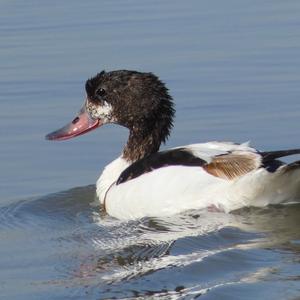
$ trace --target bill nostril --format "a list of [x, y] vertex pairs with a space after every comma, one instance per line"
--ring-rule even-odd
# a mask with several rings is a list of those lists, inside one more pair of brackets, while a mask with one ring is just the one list
[[72, 121], [72, 124], [76, 124], [79, 120], [81, 118], [77, 117]]

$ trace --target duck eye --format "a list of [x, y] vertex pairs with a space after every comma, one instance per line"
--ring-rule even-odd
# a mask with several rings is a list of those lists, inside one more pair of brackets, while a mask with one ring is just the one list
[[100, 88], [96, 90], [96, 95], [102, 97], [106, 94], [106, 91], [102, 88]]

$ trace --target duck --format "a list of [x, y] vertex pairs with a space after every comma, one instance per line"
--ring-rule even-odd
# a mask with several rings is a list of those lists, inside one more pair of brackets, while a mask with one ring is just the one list
[[300, 198], [300, 161], [285, 163], [279, 158], [300, 153], [300, 149], [293, 149], [274, 151], [260, 151], [252, 147], [247, 143], [222, 142], [218, 141], [191, 144], [160, 151], [160, 146], [167, 141], [171, 131], [175, 112], [173, 100], [166, 85], [154, 73], [126, 70], [102, 71], [86, 81], [85, 87], [86, 95], [83, 105], [76, 117], [70, 123], [46, 136], [47, 140], [66, 140], [83, 134], [107, 124], [116, 124], [126, 127], [129, 131], [129, 136], [121, 155], [105, 167], [96, 183], [96, 193], [106, 212], [113, 217], [123, 220], [139, 219], [145, 217], [162, 217], [196, 209], [207, 209], [229, 213], [240, 208], [252, 206], [261, 207], [269, 205], [298, 202]]

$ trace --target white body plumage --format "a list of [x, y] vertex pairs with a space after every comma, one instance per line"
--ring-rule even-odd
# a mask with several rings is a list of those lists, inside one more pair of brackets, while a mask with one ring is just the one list
[[[122, 171], [128, 167], [129, 163], [120, 156], [106, 167], [97, 182], [97, 194], [109, 214], [120, 219], [133, 219], [148, 216], [163, 216], [178, 213], [185, 210], [194, 209], [200, 209], [210, 207], [228, 212], [246, 206], [263, 206], [292, 201], [300, 197], [300, 169], [291, 172], [284, 172], [284, 166], [272, 173], [263, 168], [258, 168], [244, 175], [232, 180], [228, 180], [211, 175], [201, 167], [181, 166], [173, 166], [163, 167], [118, 185], [115, 183]], [[190, 150], [193, 154], [209, 162], [215, 157], [233, 151], [256, 154], [256, 150], [245, 144], [238, 145], [230, 143], [210, 142], [211, 143], [195, 144], [183, 147]]]

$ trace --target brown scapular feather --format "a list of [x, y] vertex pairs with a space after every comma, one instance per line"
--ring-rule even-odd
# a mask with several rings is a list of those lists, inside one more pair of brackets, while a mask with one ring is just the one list
[[244, 175], [258, 168], [261, 163], [260, 156], [257, 154], [249, 152], [243, 153], [238, 153], [232, 152], [234, 153], [230, 153], [221, 155], [214, 157], [212, 161], [204, 166], [203, 167], [207, 172], [214, 176], [229, 180], [232, 180], [236, 178]]

